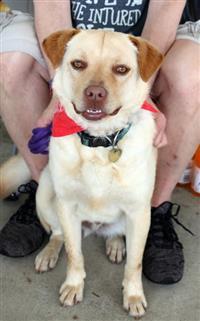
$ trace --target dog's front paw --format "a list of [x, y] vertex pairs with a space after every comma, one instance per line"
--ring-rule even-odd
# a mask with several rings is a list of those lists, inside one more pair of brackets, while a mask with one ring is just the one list
[[63, 306], [72, 306], [82, 301], [83, 297], [84, 282], [78, 285], [69, 285], [66, 280], [62, 285], [60, 289], [60, 301]]
[[140, 318], [145, 314], [147, 306], [147, 303], [144, 295], [134, 295], [128, 296], [126, 295], [128, 294], [124, 293], [123, 301], [123, 305], [124, 309], [128, 311], [130, 315], [134, 317], [135, 319], [139, 319]]
[[36, 256], [35, 263], [35, 270], [38, 272], [45, 272], [49, 270], [54, 268], [56, 265], [58, 258], [58, 254], [54, 249], [47, 246]]
[[116, 236], [118, 237], [108, 238], [106, 241], [106, 254], [111, 262], [114, 263], [121, 263], [124, 257], [125, 257], [125, 253], [126, 251], [124, 238], [121, 236]]

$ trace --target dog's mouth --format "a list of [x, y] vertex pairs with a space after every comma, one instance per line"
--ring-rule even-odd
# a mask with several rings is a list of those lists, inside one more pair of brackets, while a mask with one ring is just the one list
[[74, 109], [77, 114], [81, 114], [84, 118], [88, 120], [95, 121], [100, 120], [108, 116], [113, 116], [117, 114], [121, 108], [121, 106], [116, 109], [111, 113], [110, 114], [105, 111], [105, 109], [98, 106], [99, 107], [87, 107], [82, 111], [78, 110], [75, 104], [73, 102]]

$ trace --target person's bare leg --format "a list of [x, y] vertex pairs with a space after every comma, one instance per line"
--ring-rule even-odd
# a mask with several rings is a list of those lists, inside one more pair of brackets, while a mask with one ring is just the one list
[[180, 281], [183, 275], [184, 267], [184, 259], [183, 248], [179, 240], [173, 225], [173, 207], [178, 215], [179, 207], [170, 202], [172, 193], [177, 182], [192, 156], [200, 140], [200, 81], [199, 76], [200, 56], [200, 46], [189, 40], [178, 40], [174, 45], [169, 52], [166, 57], [159, 76], [154, 87], [154, 93], [157, 97], [157, 102], [158, 106], [165, 115], [167, 119], [167, 131], [168, 145], [159, 150], [156, 184], [152, 201], [151, 224], [143, 258], [143, 272], [148, 279], [156, 283], [165, 284], [172, 284]]
[[0, 102], [1, 116], [10, 136], [16, 145], [29, 167], [32, 175], [32, 179], [28, 184], [21, 186], [24, 192], [28, 193], [28, 197], [25, 201], [9, 220], [2, 229], [0, 233], [0, 253], [7, 256], [14, 257], [19, 257], [27, 255], [38, 249], [43, 242], [46, 234], [36, 215], [36, 210], [35, 195], [37, 187], [37, 183], [40, 173], [47, 161], [47, 156], [35, 156], [29, 151], [27, 145], [28, 141], [31, 136], [32, 129], [36, 126], [37, 121], [40, 116], [49, 103], [50, 98], [48, 86], [48, 72], [41, 66], [29, 55], [22, 53], [11, 52], [13, 53], [5, 53], [1, 55], [1, 63], [0, 92], [1, 98]]
[[0, 88], [1, 102], [0, 104], [1, 116], [11, 138], [16, 145], [19, 151], [24, 158], [30, 169], [33, 180], [39, 181], [38, 180], [40, 173], [47, 161], [47, 156], [33, 155], [28, 148], [27, 143], [31, 135], [32, 130], [35, 126], [38, 119], [50, 101], [50, 97], [48, 85], [48, 71], [38, 63], [29, 55], [22, 53], [13, 52], [11, 53], [5, 53], [1, 54], [1, 81]]
[[152, 200], [152, 206], [158, 206], [165, 201], [170, 201], [172, 193], [180, 177], [196, 149], [200, 141], [200, 80], [199, 76], [200, 72], [200, 46], [196, 43], [189, 40], [178, 40], [174, 45], [167, 55], [159, 76], [154, 87], [154, 93], [158, 96], [157, 103], [159, 108], [165, 115], [167, 119], [167, 131], [168, 145], [159, 150], [156, 184]]

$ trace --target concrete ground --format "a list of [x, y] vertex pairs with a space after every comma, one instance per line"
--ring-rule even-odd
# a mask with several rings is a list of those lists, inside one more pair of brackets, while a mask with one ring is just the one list
[[[87, 275], [85, 287], [85, 297], [83, 303], [71, 308], [64, 308], [59, 305], [58, 294], [59, 288], [65, 277], [66, 261], [64, 251], [63, 251], [56, 268], [50, 272], [42, 274], [37, 274], [34, 270], [34, 261], [36, 253], [24, 258], [16, 259], [0, 256], [0, 321], [69, 321], [73, 320], [88, 321], [127, 321], [131, 319], [122, 308], [122, 297], [121, 286], [124, 264], [116, 265], [111, 264], [107, 259], [105, 255], [104, 241], [99, 238], [92, 237], [83, 240], [83, 248], [85, 259]], [[154, 284], [144, 278], [144, 288], [149, 306], [144, 321], [200, 321], [200, 243], [199, 239], [200, 231], [199, 225], [200, 213], [200, 200], [194, 197], [188, 192], [177, 187], [172, 200], [181, 205], [180, 221], [186, 226], [194, 232], [197, 236], [192, 236], [176, 225], [176, 229], [181, 241], [184, 245], [185, 261], [185, 270], [183, 279], [178, 283], [174, 285], [163, 286]], [[9, 217], [18, 207], [22, 199], [16, 202], [0, 202], [0, 228], [4, 226]], [[3, 161], [11, 154], [12, 146], [8, 138], [0, 123], [0, 137], [1, 141], [0, 152], [0, 160]]]

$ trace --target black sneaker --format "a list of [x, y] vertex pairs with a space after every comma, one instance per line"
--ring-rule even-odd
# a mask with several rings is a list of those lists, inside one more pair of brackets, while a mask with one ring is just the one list
[[173, 220], [180, 225], [186, 230], [193, 235], [193, 233], [186, 228], [178, 221], [176, 217], [179, 213], [180, 207], [179, 205], [168, 202], [163, 202], [160, 206], [156, 208], [152, 208], [151, 219], [151, 224], [149, 233], [144, 253], [143, 262], [143, 272], [146, 277], [153, 282], [161, 284], [172, 284], [177, 282], [181, 280], [183, 275], [184, 267], [184, 262], [183, 247], [179, 240], [177, 235], [174, 229], [172, 221]]
[[3, 228], [0, 233], [0, 254], [2, 254], [11, 257], [22, 257], [27, 255], [37, 250], [42, 244], [45, 238], [46, 233], [43, 227], [42, 227], [36, 214], [35, 193], [36, 195], [37, 183], [33, 180], [28, 183], [19, 187], [18, 190], [21, 193], [25, 193], [29, 194], [29, 195], [25, 202], [9, 220]]
[[18, 192], [14, 192], [12, 193], [3, 200], [5, 201], [17, 201], [19, 198], [20, 193], [17, 191]]

